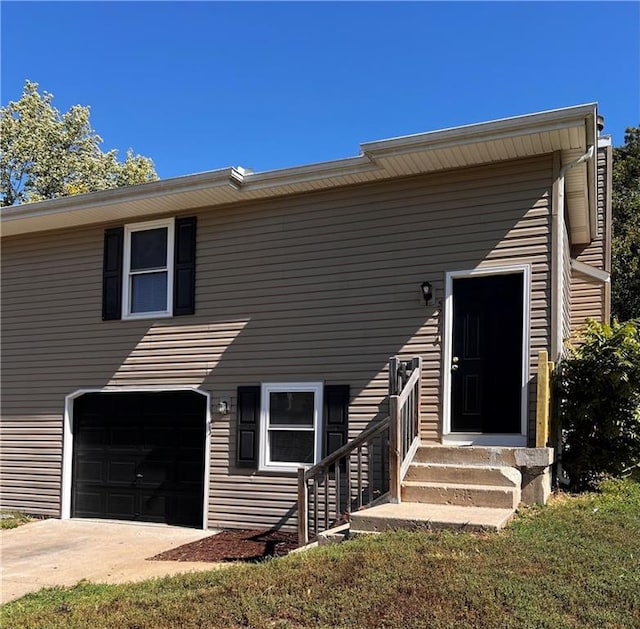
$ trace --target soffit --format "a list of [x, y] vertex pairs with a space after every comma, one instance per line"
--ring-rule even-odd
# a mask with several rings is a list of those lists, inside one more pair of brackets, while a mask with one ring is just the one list
[[[571, 242], [575, 244], [587, 244], [590, 240], [591, 228], [588, 203], [589, 199], [585, 193], [588, 189], [588, 173], [586, 164], [581, 164], [566, 171], [564, 194], [568, 218], [569, 229], [571, 236]], [[579, 149], [561, 151], [561, 160], [563, 165], [569, 164], [579, 158], [584, 151]], [[593, 160], [598, 159], [594, 154]]]

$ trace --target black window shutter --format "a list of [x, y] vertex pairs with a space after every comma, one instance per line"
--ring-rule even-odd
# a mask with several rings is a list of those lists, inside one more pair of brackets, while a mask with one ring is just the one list
[[350, 399], [350, 389], [349, 385], [325, 385], [324, 390], [324, 423], [323, 458], [334, 452], [347, 443], [348, 435], [348, 410]]
[[116, 320], [122, 318], [122, 287], [124, 227], [105, 229], [104, 237], [103, 268], [102, 320]]
[[175, 223], [174, 272], [174, 297], [173, 312], [174, 316], [195, 314], [195, 267], [196, 245], [196, 217], [187, 217], [185, 218], [176, 218]]
[[239, 386], [237, 391], [236, 460], [237, 467], [258, 469], [258, 462], [259, 425], [260, 411], [260, 386]]

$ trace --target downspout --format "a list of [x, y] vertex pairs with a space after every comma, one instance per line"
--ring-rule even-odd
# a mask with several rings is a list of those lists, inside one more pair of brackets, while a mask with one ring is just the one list
[[561, 356], [563, 343], [563, 311], [564, 287], [564, 230], [565, 226], [564, 215], [565, 178], [567, 171], [592, 159], [595, 153], [595, 148], [592, 144], [586, 152], [575, 160], [561, 167], [556, 180], [556, 201], [552, 208], [552, 258], [551, 262], [552, 274], [552, 300], [551, 304], [552, 314], [552, 327], [550, 359], [557, 363]]

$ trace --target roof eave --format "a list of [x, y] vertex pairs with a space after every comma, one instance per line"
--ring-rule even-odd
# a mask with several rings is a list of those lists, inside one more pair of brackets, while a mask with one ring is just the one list
[[360, 144], [362, 151], [375, 157], [436, 148], [447, 148], [469, 143], [473, 141], [489, 141], [517, 135], [523, 132], [532, 133], [563, 129], [582, 123], [588, 116], [593, 116], [595, 130], [595, 120], [596, 102], [577, 106], [478, 123], [418, 134]]
[[[402, 161], [402, 156], [412, 153], [435, 154], [442, 149], [462, 154], [466, 145], [488, 143], [549, 132], [564, 132], [586, 125], [585, 136], [588, 144], [596, 142], [596, 104], [589, 104], [572, 107], [363, 144], [360, 156], [263, 172], [248, 172], [241, 168], [228, 168], [122, 188], [107, 190], [6, 208], [2, 212], [2, 236], [133, 218], [180, 211], [198, 207], [206, 207], [334, 187], [351, 183], [378, 180], [398, 176], [396, 165]], [[596, 215], [595, 159], [587, 165], [589, 186], [589, 224], [593, 233]], [[418, 172], [432, 172], [437, 167], [426, 165]]]

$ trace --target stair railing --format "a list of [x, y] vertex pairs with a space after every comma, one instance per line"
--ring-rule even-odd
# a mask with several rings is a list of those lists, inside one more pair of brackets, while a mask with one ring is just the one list
[[402, 384], [401, 392], [397, 395], [390, 395], [390, 411], [391, 423], [390, 428], [389, 501], [399, 503], [401, 499], [401, 483], [407, 471], [413, 457], [420, 443], [420, 414], [422, 379], [422, 357], [415, 357], [407, 363], [402, 363], [395, 357], [390, 360], [390, 374], [396, 372], [403, 374], [410, 374]]
[[422, 360], [418, 356], [404, 363], [394, 356], [389, 362], [390, 372], [390, 415], [370, 426], [353, 439], [312, 467], [300, 467], [298, 471], [298, 541], [301, 546], [305, 545], [323, 531], [337, 524], [348, 521], [352, 510], [357, 510], [385, 500], [400, 502], [400, 484], [419, 444], [421, 378]]

